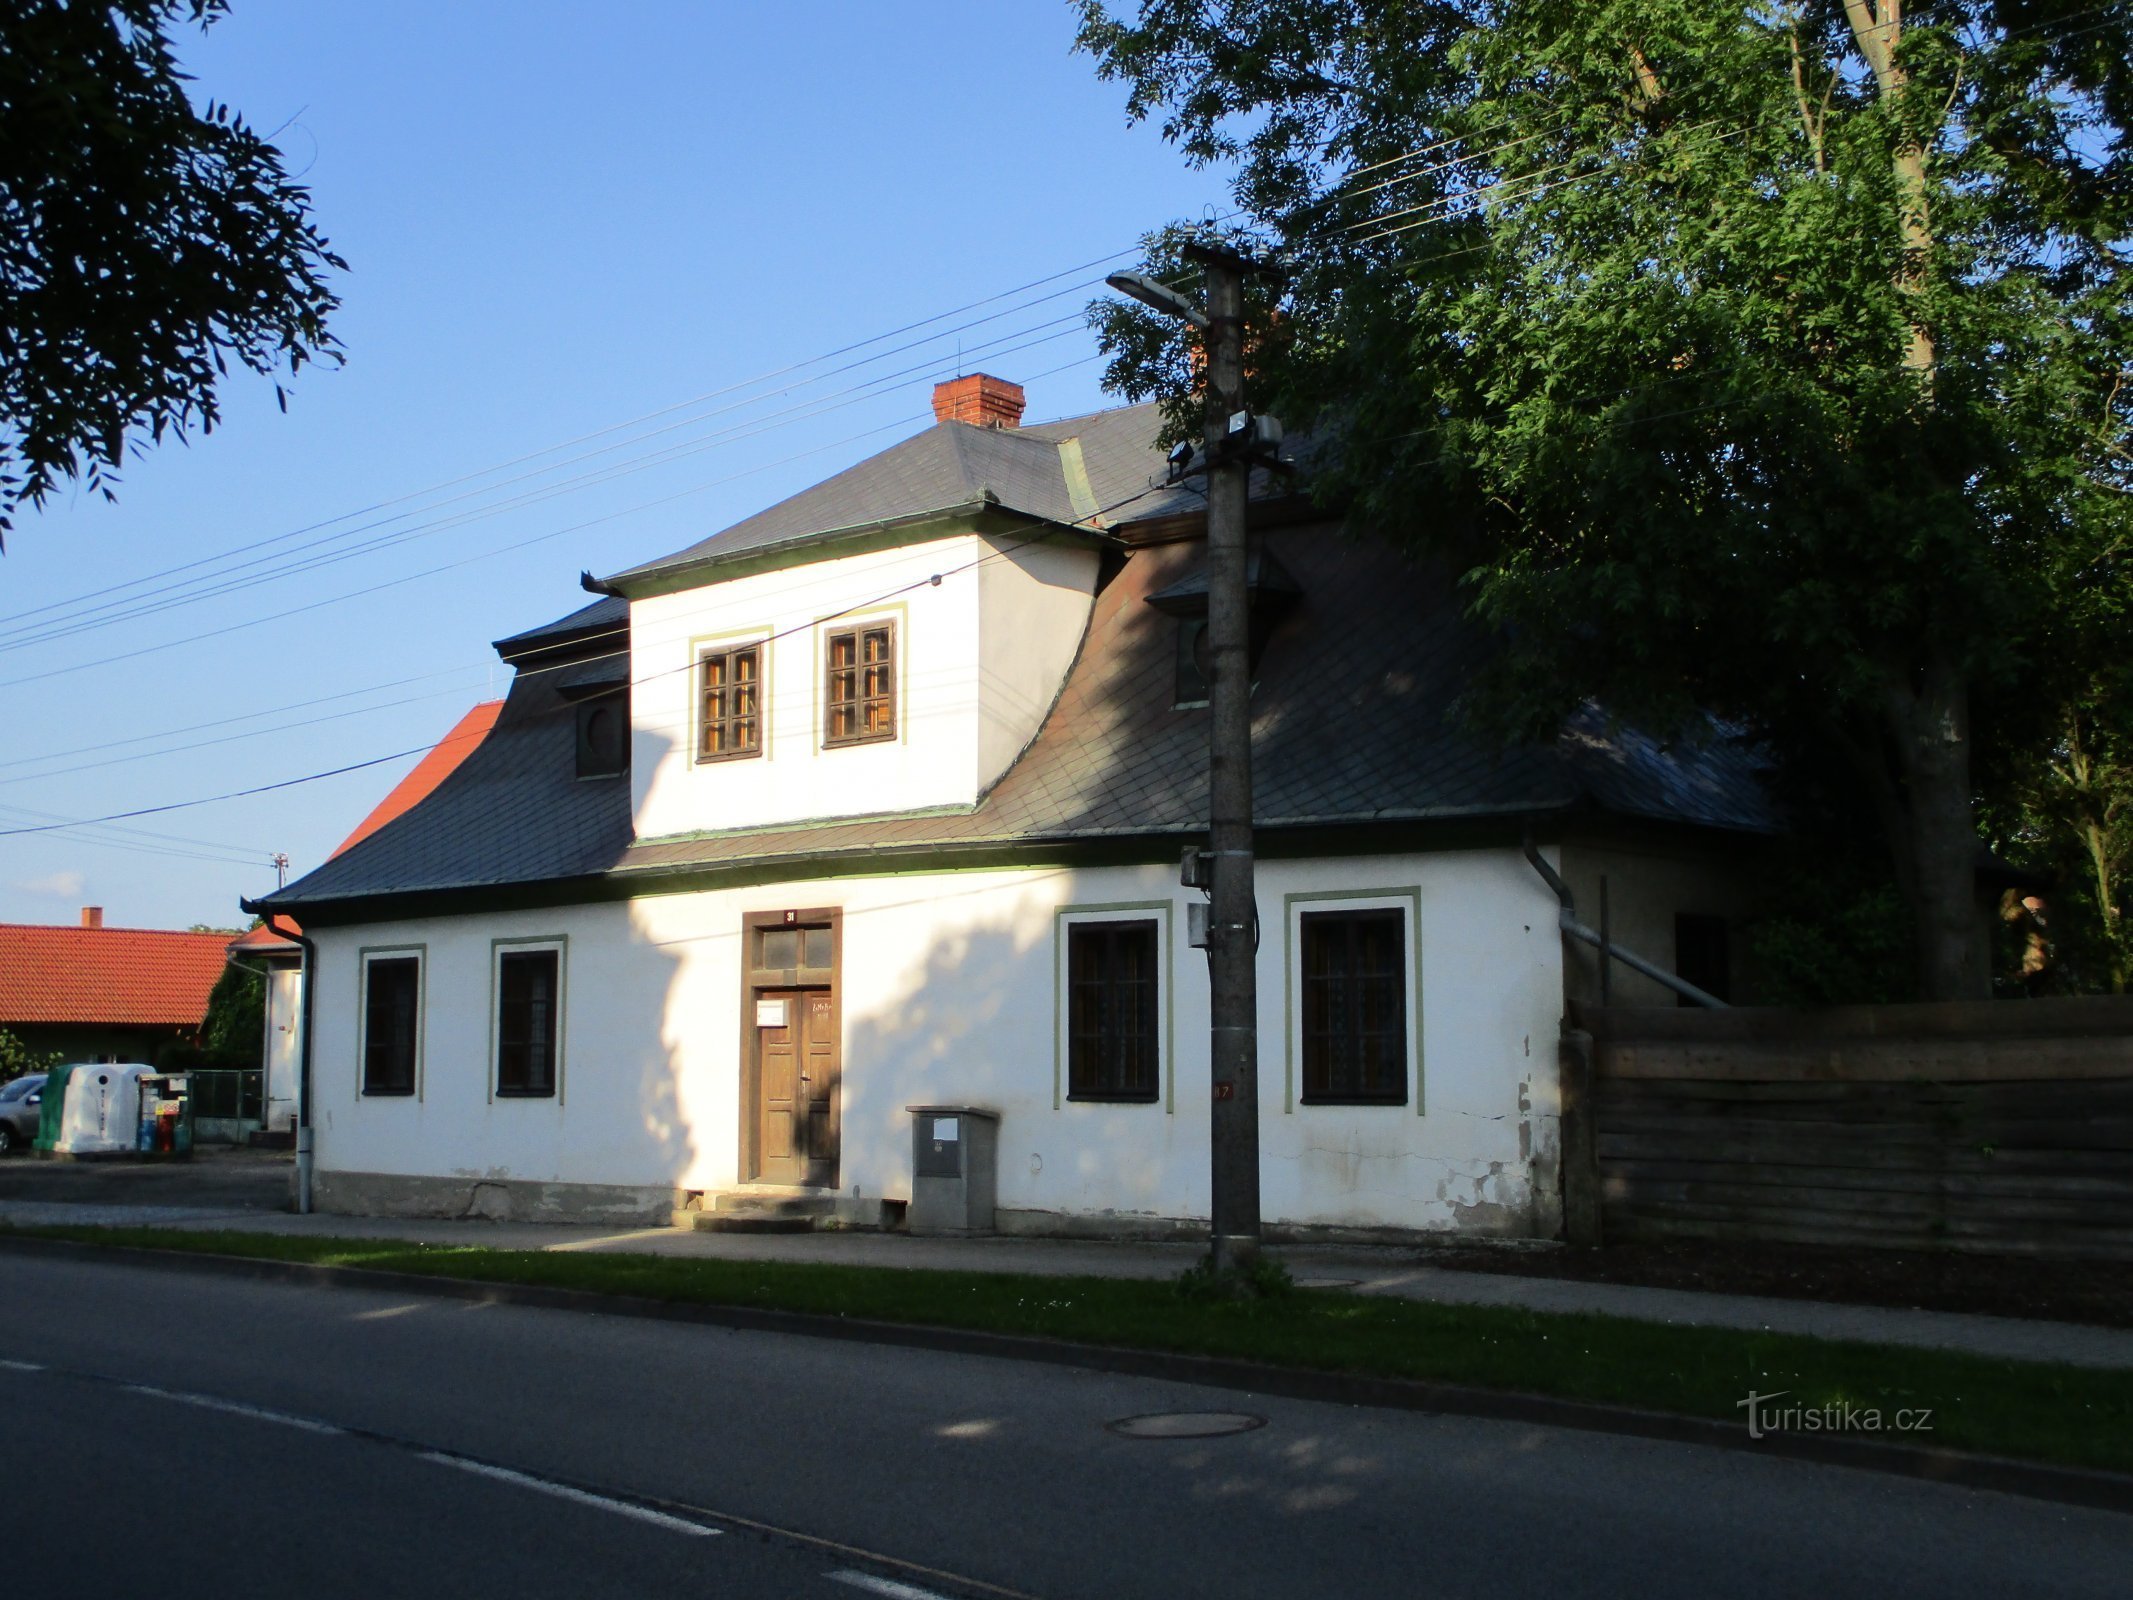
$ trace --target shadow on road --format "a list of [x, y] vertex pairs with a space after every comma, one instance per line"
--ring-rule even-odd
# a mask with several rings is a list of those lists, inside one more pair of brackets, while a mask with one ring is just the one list
[[280, 1211], [289, 1209], [292, 1157], [288, 1152], [209, 1148], [181, 1161], [58, 1161], [39, 1159], [26, 1153], [0, 1160], [0, 1202], [32, 1202], [42, 1205], [120, 1206], [200, 1210]]

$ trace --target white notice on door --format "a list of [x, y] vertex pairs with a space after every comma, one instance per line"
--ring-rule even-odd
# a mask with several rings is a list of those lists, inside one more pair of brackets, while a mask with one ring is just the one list
[[938, 1117], [933, 1119], [932, 1139], [941, 1142], [953, 1142], [959, 1138], [959, 1119], [952, 1117]]
[[760, 1028], [783, 1027], [788, 1025], [787, 1007], [789, 1003], [784, 999], [758, 999], [756, 1003], [756, 1025]]

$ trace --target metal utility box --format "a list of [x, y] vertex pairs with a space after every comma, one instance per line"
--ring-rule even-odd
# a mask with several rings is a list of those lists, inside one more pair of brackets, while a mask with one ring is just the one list
[[913, 1117], [913, 1182], [906, 1223], [912, 1233], [988, 1233], [994, 1231], [997, 1193], [996, 1161], [999, 1114], [968, 1106], [907, 1106]]

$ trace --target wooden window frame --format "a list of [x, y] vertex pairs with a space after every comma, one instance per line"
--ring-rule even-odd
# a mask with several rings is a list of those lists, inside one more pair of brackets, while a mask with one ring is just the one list
[[[823, 673], [822, 748], [829, 749], [895, 741], [900, 733], [900, 630], [895, 618], [875, 618], [829, 629], [823, 634]], [[861, 656], [866, 636], [877, 633], [887, 636], [886, 685], [880, 694], [867, 693], [867, 677], [872, 668]], [[859, 725], [863, 727], [869, 707], [877, 704], [886, 708], [886, 727], [840, 736], [833, 732], [838, 710], [849, 705]], [[851, 640], [854, 660], [849, 668], [840, 668], [835, 659], [838, 643]], [[849, 672], [853, 679], [853, 696], [840, 700], [836, 683], [840, 672]]]
[[[1162, 924], [1155, 917], [1138, 918], [1088, 918], [1064, 923], [1066, 984], [1063, 999], [1066, 1036], [1066, 1100], [1079, 1103], [1154, 1104], [1162, 1099], [1164, 1074], [1163, 1027], [1164, 984]], [[1076, 944], [1099, 939], [1114, 944], [1122, 934], [1144, 935], [1147, 941], [1147, 1001], [1145, 1017], [1136, 1025], [1148, 1060], [1146, 1088], [1122, 1088], [1114, 1079], [1115, 1060], [1089, 1062], [1082, 1042], [1089, 1036], [1076, 1028], [1078, 991], [1083, 985], [1077, 973]], [[1105, 972], [1096, 981], [1107, 988], [1117, 981], [1115, 973]], [[1109, 1045], [1123, 1044], [1124, 1033], [1121, 1029], [1108, 1040]], [[1107, 1042], [1099, 1035], [1098, 1051], [1106, 1050]]]
[[[359, 951], [358, 1038], [356, 1081], [357, 1099], [400, 1099], [421, 1097], [426, 991], [426, 948], [419, 946], [365, 948]], [[376, 964], [412, 962], [415, 968], [414, 1011], [406, 1087], [377, 1087], [372, 1085], [370, 1067], [372, 1036], [371, 999], [371, 971]]]
[[[489, 1083], [491, 1100], [563, 1101], [566, 1054], [568, 939], [563, 936], [539, 936], [491, 941], [490, 1049]], [[553, 956], [555, 973], [549, 1040], [549, 1069], [547, 1086], [538, 1089], [507, 1085], [504, 1078], [505, 1024], [505, 965], [511, 958]]]
[[[1402, 1107], [1408, 1103], [1411, 1023], [1407, 990], [1410, 929], [1402, 907], [1377, 905], [1328, 907], [1300, 912], [1297, 920], [1299, 1102], [1306, 1106]], [[1316, 1054], [1327, 1034], [1312, 1029], [1315, 1001], [1311, 960], [1314, 939], [1337, 925], [1347, 924], [1346, 942], [1353, 955], [1356, 925], [1367, 922], [1391, 925], [1397, 941], [1389, 971], [1375, 976], [1388, 987], [1394, 1013], [1389, 1024], [1372, 1030], [1397, 1050], [1397, 1089], [1366, 1091], [1326, 1087], [1330, 1064]], [[1365, 1035], [1354, 1023], [1358, 1007], [1350, 1003], [1351, 1026], [1346, 1030], [1351, 1047]], [[1338, 980], [1352, 985], [1360, 981], [1351, 970]]]
[[[767, 697], [764, 691], [769, 641], [760, 638], [697, 647], [693, 677], [696, 706], [695, 764], [704, 765], [761, 757], [767, 745]], [[734, 690], [732, 663], [743, 655], [754, 657], [754, 710], [751, 718], [730, 708]], [[753, 720], [755, 740], [748, 747], [711, 751], [706, 748], [714, 728], [730, 731], [737, 723]], [[727, 677], [719, 692], [727, 696], [726, 710], [714, 718], [710, 704], [713, 690], [708, 680], [708, 668], [714, 660], [725, 663]]]

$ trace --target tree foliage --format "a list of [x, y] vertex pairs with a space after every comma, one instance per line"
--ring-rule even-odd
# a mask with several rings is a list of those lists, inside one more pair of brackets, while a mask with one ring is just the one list
[[41, 1052], [33, 1050], [17, 1035], [5, 1029], [0, 1029], [0, 1084], [34, 1073], [47, 1072], [64, 1060], [60, 1052]]
[[219, 1067], [258, 1067], [263, 1060], [266, 989], [264, 976], [255, 969], [228, 963], [210, 991], [199, 1043], [207, 1064]]
[[[1787, 751], [1843, 760], [1860, 816], [1876, 819], [1914, 929], [1916, 989], [1941, 999], [1984, 990], [1974, 879], [1980, 773], [2042, 760], [2078, 695], [2101, 614], [2122, 611], [2129, 584], [2133, 331], [2127, 269], [2133, 13], [2073, 0], [1530, 0], [1267, 0], [1225, 5], [1149, 0], [1128, 18], [1084, 0], [1081, 43], [1196, 162], [1232, 164], [1246, 233], [1284, 265], [1281, 329], [1259, 366], [1267, 403], [1344, 440], [1324, 486], [1367, 524], [1458, 558], [1472, 609], [1507, 641], [1476, 708], [1504, 732], [1544, 732], [1589, 696], [1632, 718], [1686, 729], [1711, 712]], [[1184, 397], [1173, 334], [1123, 305], [1098, 313], [1117, 386]]]
[[205, 28], [227, 10], [227, 0], [0, 0], [0, 536], [21, 503], [40, 504], [62, 483], [79, 479], [108, 497], [126, 450], [219, 421], [218, 386], [232, 361], [263, 375], [337, 352], [325, 321], [338, 302], [326, 279], [345, 265], [312, 224], [308, 190], [289, 180], [280, 151], [225, 104], [194, 105], [171, 47], [172, 28], [187, 21]]

